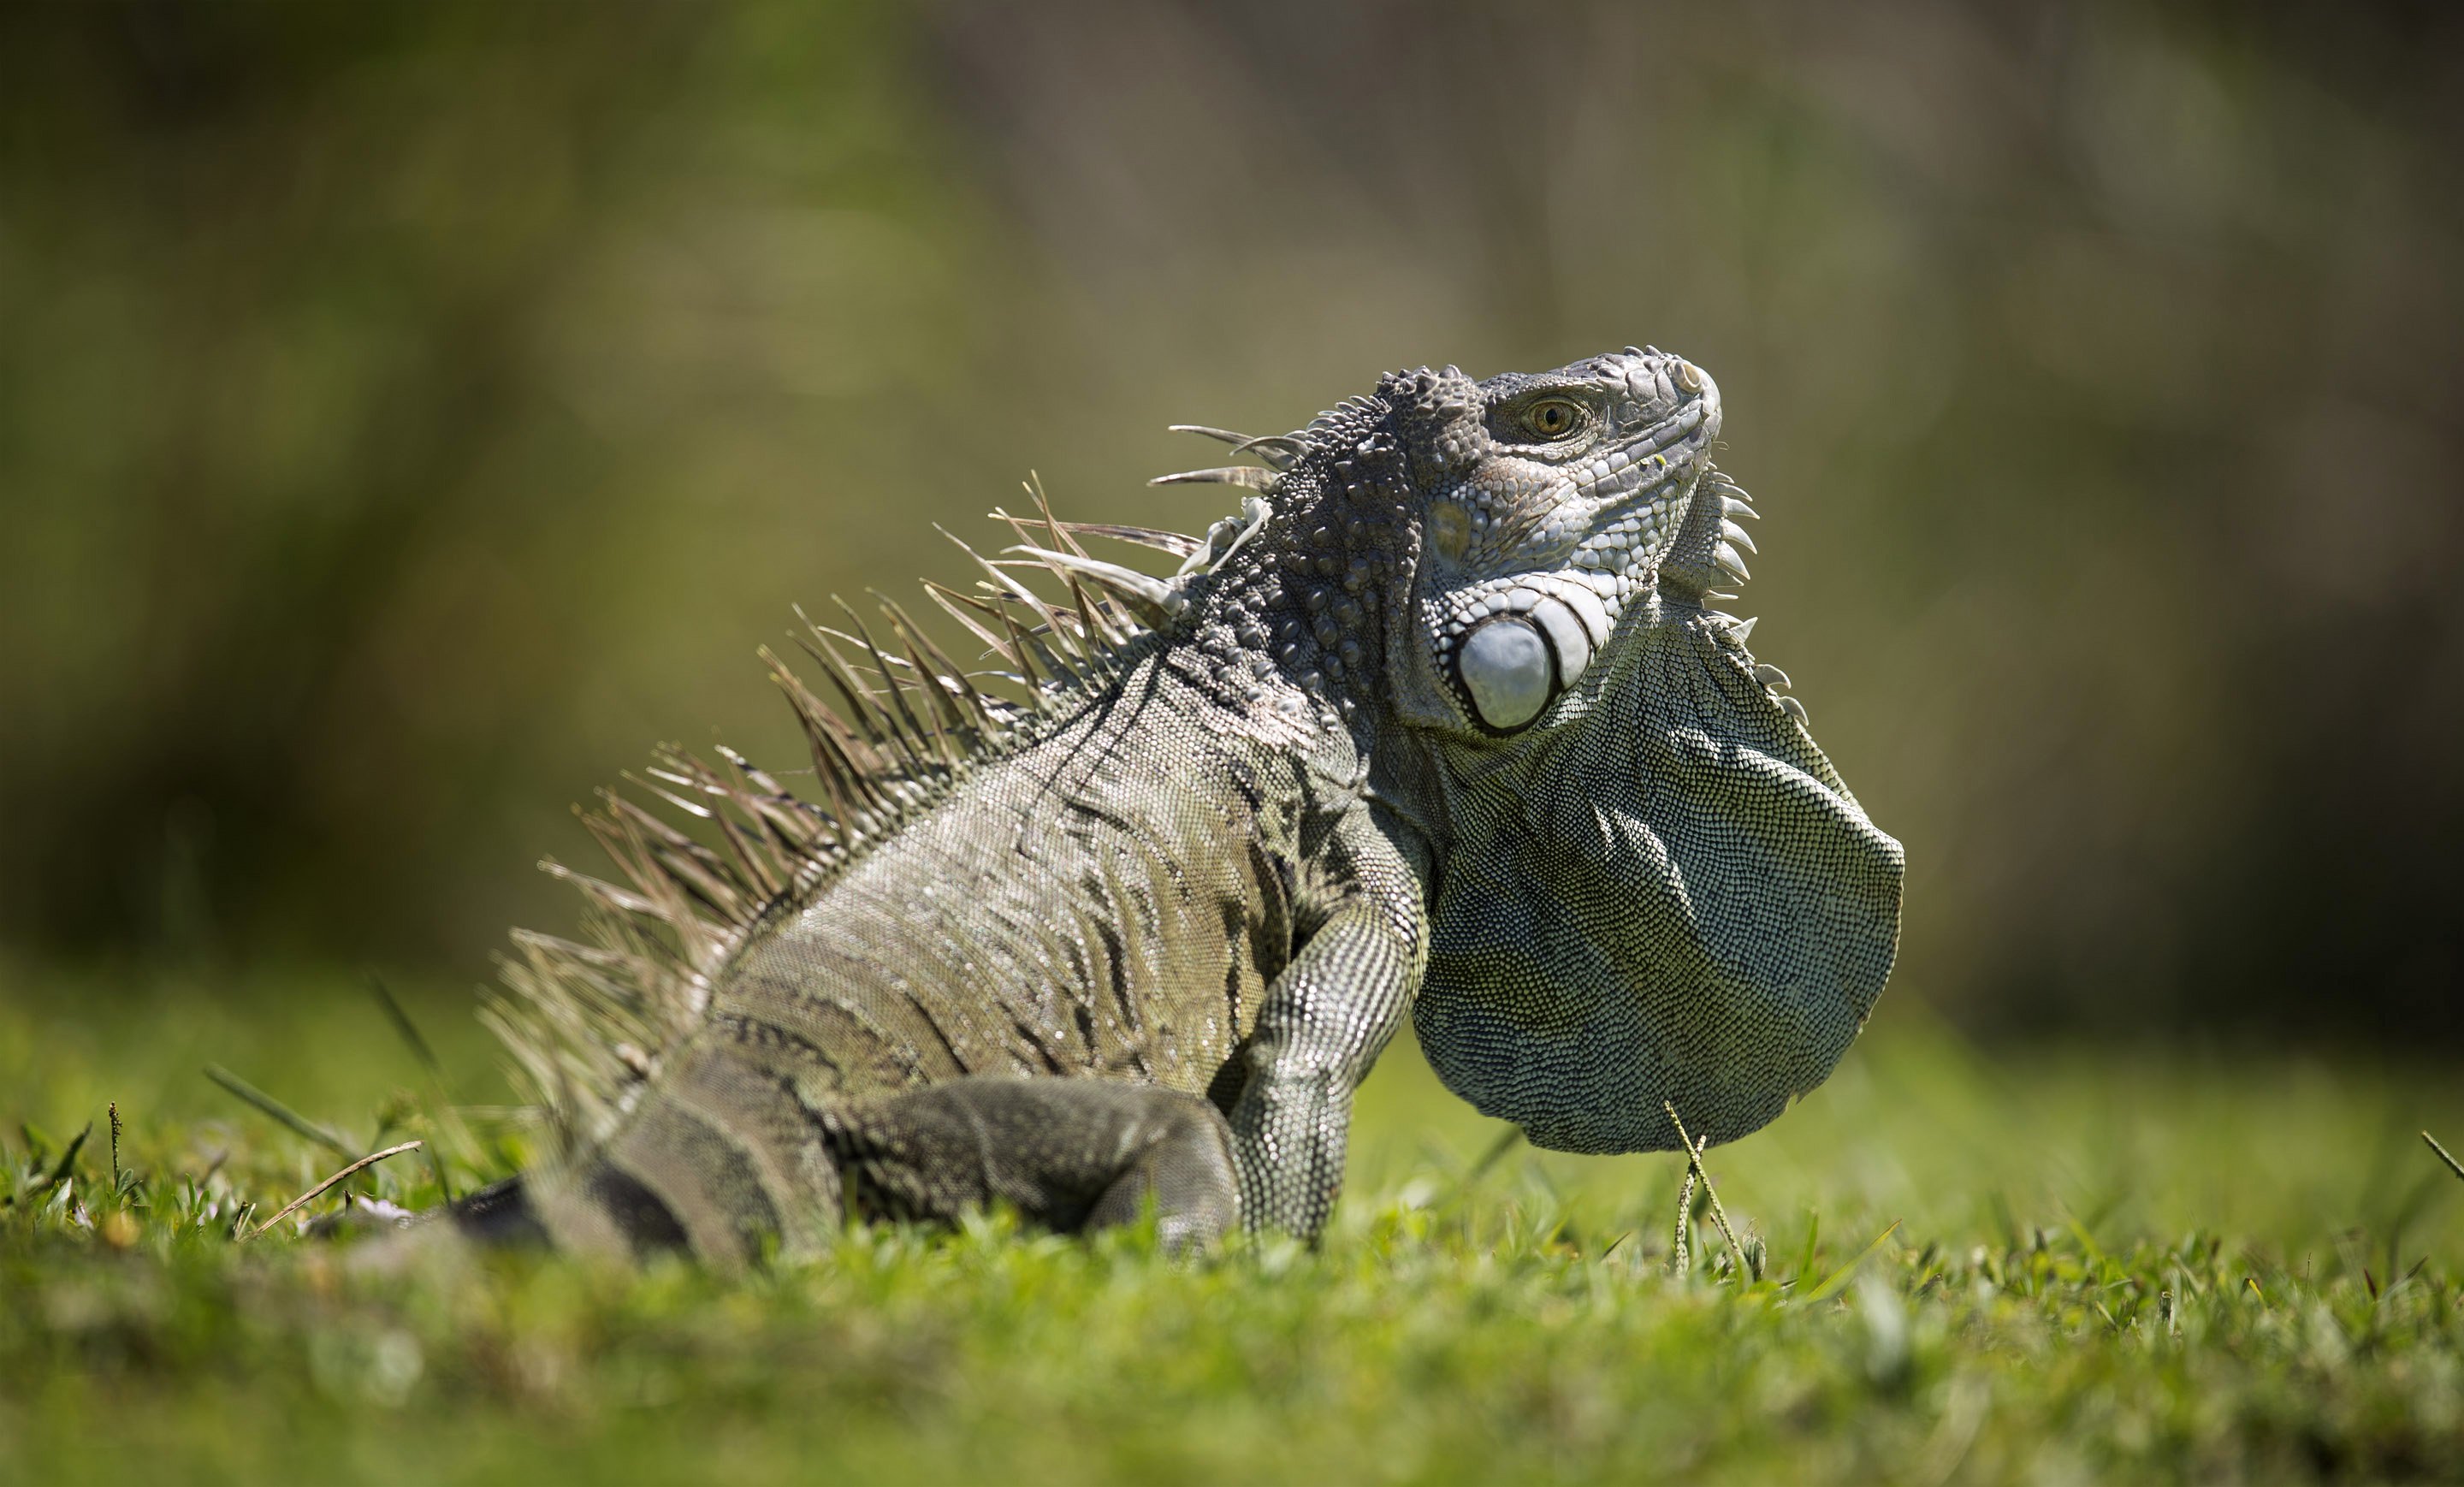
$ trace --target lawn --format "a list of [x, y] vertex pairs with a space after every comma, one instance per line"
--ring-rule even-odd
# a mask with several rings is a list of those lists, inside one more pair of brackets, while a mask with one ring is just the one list
[[210, 1061], [270, 1091], [353, 1151], [426, 1139], [348, 1186], [414, 1208], [499, 1170], [524, 1139], [464, 998], [438, 987], [399, 990], [446, 1070], [443, 1093], [354, 975], [44, 977], [0, 974], [0, 1477], [20, 1481], [859, 1480], [979, 1482], [1657, 1480], [2061, 1481], [2464, 1478], [2464, 1185], [2420, 1141], [2425, 1126], [2464, 1148], [2464, 1083], [2446, 1071], [2343, 1058], [2052, 1048], [1978, 1053], [1900, 991], [1833, 1081], [1766, 1131], [1705, 1158], [1745, 1267], [1698, 1199], [1684, 1275], [1669, 1266], [1682, 1159], [1538, 1155], [1452, 1100], [1405, 1047], [1363, 1089], [1350, 1192], [1321, 1250], [1272, 1241], [1176, 1262], [1136, 1233], [1084, 1243], [1022, 1234], [995, 1218], [956, 1234], [856, 1232], [825, 1259], [729, 1281], [671, 1264], [632, 1276], [519, 1255], [371, 1277], [291, 1223], [233, 1240], [342, 1163], [202, 1077]]

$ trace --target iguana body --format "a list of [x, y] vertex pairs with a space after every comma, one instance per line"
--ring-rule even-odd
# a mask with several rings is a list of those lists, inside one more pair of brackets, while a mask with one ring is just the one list
[[[1720, 413], [1711, 383], [1678, 358], [1631, 349], [1537, 377], [1400, 373], [1287, 438], [1243, 443], [1276, 468], [1197, 472], [1259, 492], [1204, 541], [1045, 523], [1020, 551], [1072, 590], [1047, 604], [993, 563], [984, 594], [949, 604], [1020, 671], [1025, 704], [991, 701], [892, 610], [899, 653], [818, 629], [811, 647], [842, 697], [835, 711], [777, 667], [813, 742], [820, 799], [802, 802], [732, 754], [719, 768], [670, 754], [652, 788], [714, 825], [706, 845], [617, 796], [596, 824], [629, 886], [583, 882], [597, 907], [591, 946], [525, 935], [504, 1027], [571, 1133], [560, 1158], [459, 1210], [463, 1228], [623, 1253], [683, 1247], [718, 1263], [821, 1244], [848, 1214], [942, 1219], [996, 1199], [1065, 1231], [1127, 1218], [1152, 1200], [1170, 1239], [1205, 1239], [1236, 1221], [1313, 1236], [1339, 1191], [1352, 1091], [1408, 1014], [1448, 1085], [1552, 1148], [1598, 1151], [1674, 1148], [1671, 1103], [1697, 1137], [1732, 1140], [1827, 1076], [1885, 980], [1896, 942], [1901, 862], [1743, 647], [1747, 626], [1705, 606], [1724, 570], [1741, 578], [1743, 495], [1707, 462]], [[1169, 583], [1089, 558], [1074, 538], [1090, 530], [1187, 554]]]

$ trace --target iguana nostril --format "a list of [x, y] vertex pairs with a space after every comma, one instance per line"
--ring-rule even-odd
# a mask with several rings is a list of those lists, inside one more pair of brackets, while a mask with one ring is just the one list
[[1463, 641], [1457, 663], [1459, 675], [1484, 724], [1502, 731], [1519, 728], [1535, 718], [1550, 700], [1552, 685], [1551, 651], [1538, 627], [1519, 618], [1499, 618], [1478, 627]]

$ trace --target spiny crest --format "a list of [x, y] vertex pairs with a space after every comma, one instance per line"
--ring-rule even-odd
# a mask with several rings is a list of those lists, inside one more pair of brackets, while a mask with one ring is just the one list
[[[1738, 518], [1760, 519], [1747, 492], [1727, 473], [1714, 468], [1705, 471], [1685, 520], [1661, 569], [1660, 586], [1664, 599], [1705, 605], [1734, 601], [1740, 595], [1720, 585], [1745, 583], [1750, 577], [1742, 553], [1758, 551], [1756, 543]], [[1706, 610], [1720, 625], [1721, 642], [1736, 653], [1783, 711], [1802, 728], [1810, 721], [1804, 704], [1789, 692], [1793, 683], [1777, 666], [1755, 661], [1747, 646], [1757, 619], [1741, 619], [1712, 607]]]
[[[982, 575], [970, 592], [927, 582], [929, 596], [983, 645], [996, 669], [969, 671], [951, 659], [897, 603], [878, 595], [886, 640], [841, 601], [845, 628], [816, 623], [800, 609], [798, 643], [822, 685], [818, 690], [768, 646], [759, 652], [803, 729], [818, 798], [803, 798], [731, 748], [716, 747], [716, 762], [664, 745], [646, 774], [625, 777], [650, 804], [611, 788], [581, 818], [619, 871], [603, 879], [547, 861], [542, 867], [578, 886], [585, 901], [581, 940], [518, 929], [481, 1017], [504, 1041], [561, 1155], [602, 1138], [667, 1052], [700, 1021], [714, 982], [752, 932], [937, 798], [973, 766], [998, 756], [1062, 704], [1114, 676], [1133, 643], [1179, 612], [1188, 583], [1226, 562], [1266, 520], [1267, 506], [1257, 493], [1203, 537], [1140, 527], [1063, 522], [1055, 517], [1038, 480], [1027, 482], [1035, 517], [993, 512], [1020, 539], [994, 559], [951, 537]], [[1095, 536], [1151, 548], [1181, 559], [1180, 573], [1166, 580], [1091, 557], [1079, 539]], [[1225, 482], [1265, 492], [1301, 445], [1197, 428], [1267, 463]], [[1047, 600], [1026, 581], [1030, 574], [1061, 591]], [[1208, 479], [1223, 473], [1199, 471], [1157, 482]]]
[[1707, 465], [1679, 531], [1661, 563], [1660, 577], [1662, 593], [1682, 601], [1732, 601], [1739, 596], [1725, 585], [1745, 583], [1750, 577], [1743, 553], [1759, 552], [1754, 540], [1738, 519], [1760, 519], [1747, 492], [1726, 472]]

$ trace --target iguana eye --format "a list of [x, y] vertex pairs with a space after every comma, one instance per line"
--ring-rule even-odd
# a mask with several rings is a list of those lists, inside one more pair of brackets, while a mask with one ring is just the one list
[[1571, 434], [1580, 424], [1580, 411], [1574, 404], [1561, 399], [1551, 399], [1535, 404], [1524, 412], [1523, 421], [1529, 429], [1543, 440], [1556, 440]]

